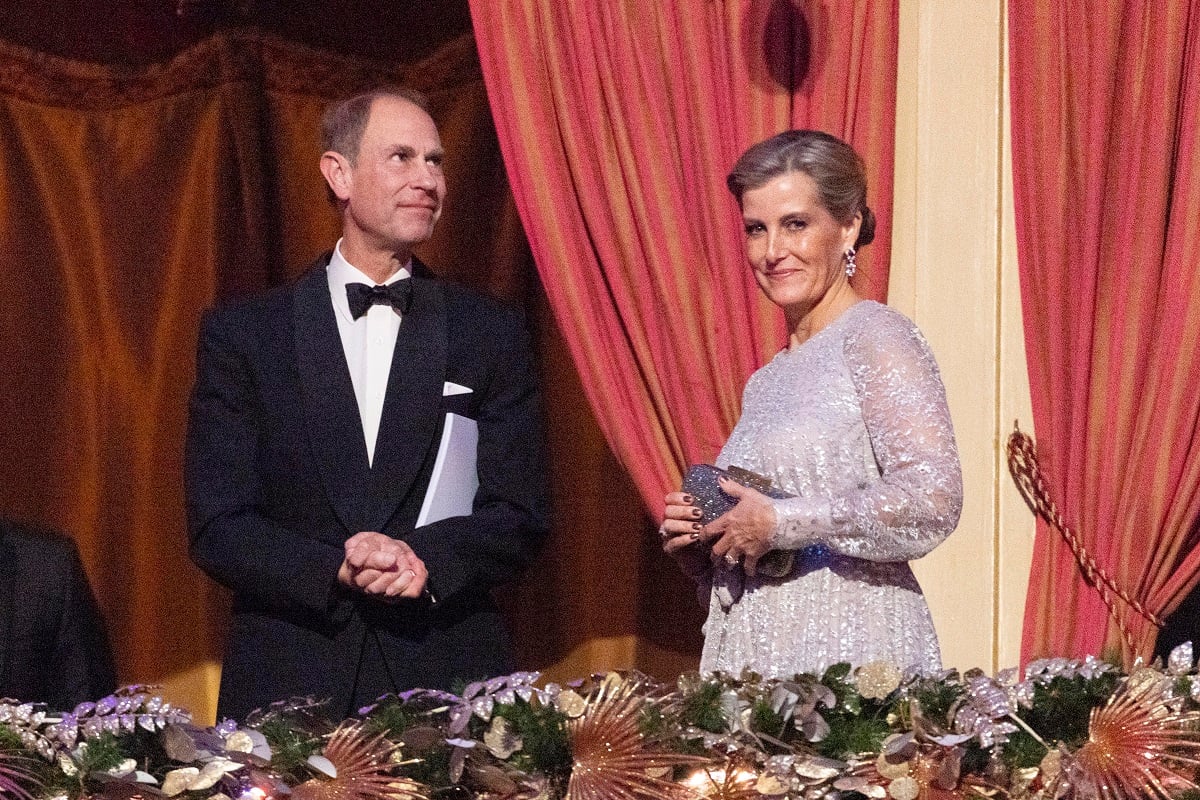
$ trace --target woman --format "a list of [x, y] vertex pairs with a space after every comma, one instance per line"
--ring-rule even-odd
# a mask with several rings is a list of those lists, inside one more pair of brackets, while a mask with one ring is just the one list
[[[940, 654], [928, 607], [907, 561], [926, 555], [956, 527], [961, 507], [961, 474], [943, 384], [928, 345], [910, 320], [886, 306], [862, 298], [851, 285], [857, 249], [873, 241], [875, 219], [865, 202], [866, 182], [862, 159], [843, 141], [818, 131], [787, 131], [752, 147], [740, 158], [726, 182], [742, 209], [748, 259], [763, 293], [784, 312], [790, 336], [785, 348], [750, 378], [744, 391], [742, 416], [718, 458], [718, 466], [739, 466], [763, 476], [792, 497], [778, 500], [725, 479], [720, 488], [738, 501], [733, 509], [705, 526], [691, 496], [677, 491], [666, 496], [663, 546], [710, 594], [701, 669], [739, 673], [746, 667], [767, 676], [787, 677], [804, 672], [820, 673], [834, 663], [883, 660], [929, 673], [940, 669]], [[791, 571], [780, 579], [758, 573], [759, 560], [770, 550], [793, 551]]]

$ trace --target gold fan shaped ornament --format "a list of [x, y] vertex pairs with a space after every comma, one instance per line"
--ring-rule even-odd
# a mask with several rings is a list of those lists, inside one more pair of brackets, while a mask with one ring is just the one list
[[675, 767], [708, 765], [708, 758], [672, 752], [652, 737], [648, 737], [641, 732], [639, 722], [642, 713], [661, 700], [643, 694], [645, 679], [609, 673], [587, 697], [584, 712], [567, 723], [573, 762], [565, 800], [694, 800], [698, 795], [693, 789], [672, 780]]
[[342, 723], [331, 735], [321, 755], [332, 765], [332, 774], [325, 778], [314, 778], [294, 787], [291, 800], [423, 800], [426, 796], [419, 784], [395, 775], [395, 765], [392, 756], [399, 746], [388, 741], [383, 733], [372, 735], [366, 732], [361, 723]]

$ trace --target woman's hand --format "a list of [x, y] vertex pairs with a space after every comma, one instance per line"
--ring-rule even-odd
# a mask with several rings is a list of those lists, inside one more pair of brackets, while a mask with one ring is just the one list
[[713, 542], [712, 557], [714, 563], [722, 558], [730, 567], [741, 561], [746, 574], [752, 577], [756, 574], [758, 560], [770, 550], [769, 539], [775, 529], [777, 520], [775, 510], [769, 498], [757, 491], [722, 477], [718, 479], [721, 490], [738, 501], [732, 509], [703, 528], [701, 539]]
[[664, 522], [659, 529], [663, 550], [677, 560], [685, 573], [694, 578], [705, 572], [709, 567], [705, 552], [696, 546], [700, 540], [703, 526], [699, 521], [702, 515], [701, 509], [693, 505], [694, 498], [690, 495], [682, 492], [672, 492], [665, 496]]

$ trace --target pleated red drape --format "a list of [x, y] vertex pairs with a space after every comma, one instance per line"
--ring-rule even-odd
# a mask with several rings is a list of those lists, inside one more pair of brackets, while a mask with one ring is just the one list
[[[1022, 299], [1039, 459], [1056, 503], [1098, 564], [1153, 613], [1169, 612], [1196, 583], [1200, 554], [1196, 547], [1200, 493], [1200, 243], [1200, 0], [1164, 3], [1112, 2], [1052, 4], [1014, 0], [1009, 5], [1014, 188]], [[1096, 590], [1085, 584], [1065, 543], [1039, 522], [1026, 610], [1023, 657], [1096, 653], [1150, 654], [1156, 627], [1118, 600], [1112, 618]], [[1134, 647], [1123, 646], [1116, 618], [1128, 628]]]
[[880, 220], [877, 242], [864, 252], [858, 287], [874, 298], [886, 296], [890, 236], [898, 10], [894, 0], [796, 0], [561, 3], [544, 0], [472, 0], [472, 15], [487, 89], [513, 191], [546, 291], [603, 432], [651, 510], [659, 509], [664, 491], [678, 485], [683, 465], [713, 459], [739, 414], [741, 389], [749, 373], [784, 342], [782, 316], [762, 299], [743, 258], [738, 210], [724, 188], [724, 177], [742, 150], [758, 140], [791, 127], [823, 128], [852, 142], [869, 164], [869, 201]]

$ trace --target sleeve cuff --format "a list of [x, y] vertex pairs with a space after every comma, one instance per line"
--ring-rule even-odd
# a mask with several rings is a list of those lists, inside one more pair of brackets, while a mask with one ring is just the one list
[[772, 550], [798, 550], [822, 540], [832, 529], [832, 515], [831, 506], [828, 500], [808, 498], [787, 498], [772, 500], [776, 515], [776, 526], [769, 539], [769, 545]]

